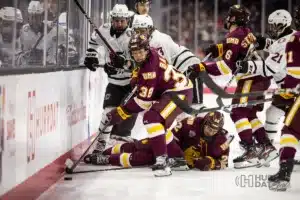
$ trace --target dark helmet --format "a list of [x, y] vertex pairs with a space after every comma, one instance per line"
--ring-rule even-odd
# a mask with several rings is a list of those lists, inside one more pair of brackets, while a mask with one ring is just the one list
[[[131, 57], [133, 58], [136, 64], [141, 66], [146, 60], [148, 58], [149, 54], [150, 47], [149, 44], [148, 36], [145, 34], [133, 34], [129, 42], [129, 49]], [[144, 49], [149, 52], [145, 55], [145, 57], [139, 60], [135, 60], [134, 56], [132, 55], [134, 50], [135, 51], [142, 50], [140, 49]]]
[[142, 49], [146, 49], [146, 50], [150, 49], [148, 37], [146, 34], [133, 34], [129, 42], [129, 50], [130, 52]]
[[229, 8], [228, 14], [226, 18], [224, 24], [224, 28], [226, 29], [228, 29], [232, 26], [230, 25], [245, 26], [249, 23], [250, 19], [250, 14], [249, 10], [245, 7], [241, 5], [234, 5]]
[[299, 30], [300, 30], [300, 6], [296, 6], [295, 10], [294, 11], [293, 18], [295, 26], [296, 29]]
[[135, 3], [142, 3], [143, 4], [148, 2], [151, 3], [151, 0], [136, 0]]
[[213, 129], [217, 130], [221, 130], [219, 129], [223, 128], [224, 124], [224, 115], [221, 113], [217, 111], [213, 112], [211, 112], [205, 115], [204, 120], [204, 125], [206, 125]]

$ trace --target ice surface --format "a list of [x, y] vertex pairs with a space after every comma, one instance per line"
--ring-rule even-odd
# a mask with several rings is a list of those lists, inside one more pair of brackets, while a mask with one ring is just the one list
[[[238, 144], [239, 139], [232, 122], [228, 114], [226, 114], [225, 127], [231, 133], [237, 135], [232, 144], [229, 160], [230, 164], [228, 169], [220, 171], [203, 172], [199, 171], [175, 172], [169, 177], [155, 178], [149, 168], [129, 169], [114, 171], [110, 171], [73, 175], [73, 181], [67, 181], [61, 180], [42, 195], [39, 200], [109, 200], [157, 200], [155, 199], [164, 200], [211, 200], [215, 199], [234, 200], [284, 200], [295, 200], [300, 198], [300, 167], [296, 166], [295, 171], [292, 175], [291, 188], [288, 192], [277, 192], [269, 191], [267, 187], [266, 176], [277, 172], [278, 166], [278, 160], [273, 161], [270, 168], [251, 168], [237, 170], [232, 168], [232, 159], [240, 154], [240, 150]], [[140, 138], [146, 137], [146, 133], [140, 118], [134, 129], [133, 137]], [[207, 107], [212, 107], [216, 106], [214, 95], [206, 95], [204, 100]], [[265, 121], [263, 111], [260, 116], [261, 121]], [[224, 102], [229, 104], [231, 101], [225, 100]], [[78, 166], [81, 168], [87, 168], [84, 166]], [[297, 156], [299, 159], [299, 152]]]

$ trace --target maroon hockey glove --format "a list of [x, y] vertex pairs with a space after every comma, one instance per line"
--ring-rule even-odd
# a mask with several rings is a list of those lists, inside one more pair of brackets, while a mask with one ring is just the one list
[[223, 44], [212, 44], [214, 45], [210, 45], [208, 48], [207, 47], [204, 51], [206, 55], [210, 54], [211, 52], [211, 58], [216, 58], [220, 56], [222, 56], [223, 52]]
[[197, 160], [195, 160], [195, 168], [197, 168], [201, 170], [202, 171], [207, 171], [215, 169], [215, 165], [216, 163], [215, 159], [209, 156], [208, 156], [201, 158]]
[[109, 126], [113, 125], [118, 124], [130, 117], [132, 116], [126, 111], [125, 111], [123, 107], [120, 106], [118, 107], [107, 114], [107, 116], [109, 120]]

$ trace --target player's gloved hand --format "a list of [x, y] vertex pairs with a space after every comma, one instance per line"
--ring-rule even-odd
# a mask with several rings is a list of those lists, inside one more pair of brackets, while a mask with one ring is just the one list
[[246, 74], [247, 73], [251, 73], [249, 74], [253, 73], [254, 68], [252, 67], [254, 66], [249, 63], [252, 61], [242, 61], [240, 60], [236, 62], [236, 66], [238, 71], [238, 73]]
[[115, 66], [113, 67], [123, 69], [125, 64], [126, 64], [126, 59], [124, 55], [122, 55], [124, 54], [120, 52], [116, 52], [117, 55], [110, 53], [110, 58], [112, 66]]
[[118, 106], [116, 109], [114, 109], [108, 113], [107, 114], [107, 118], [109, 119], [108, 126], [109, 126], [113, 125], [118, 124], [124, 120], [126, 120], [126, 119], [131, 117], [131, 114], [126, 111], [122, 106]]
[[97, 51], [94, 49], [91, 48], [87, 49], [85, 58], [84, 63], [84, 64], [88, 69], [92, 71], [96, 71], [96, 65], [98, 65], [99, 64], [98, 55]]
[[215, 160], [212, 158], [210, 158], [206, 156], [207, 157], [205, 157], [195, 160], [195, 167], [201, 170], [202, 171], [206, 171], [213, 170], [215, 167]]
[[256, 41], [258, 45], [256, 46], [256, 50], [263, 50], [265, 48], [266, 44], [266, 38], [261, 35], [257, 35], [259, 36], [256, 36]]
[[209, 47], [204, 50], [205, 54], [207, 55], [211, 53], [211, 57], [210, 55], [211, 58], [216, 58], [220, 56], [219, 51], [219, 49], [217, 45], [215, 44], [211, 44], [213, 45], [209, 45]]
[[104, 70], [106, 74], [107, 72], [107, 75], [114, 75], [118, 73], [118, 70], [114, 67], [109, 64], [106, 63], [104, 66]]

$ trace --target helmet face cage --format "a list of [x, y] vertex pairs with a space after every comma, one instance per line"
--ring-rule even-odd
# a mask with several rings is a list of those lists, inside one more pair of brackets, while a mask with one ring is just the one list
[[[150, 50], [149, 41], [147, 35], [141, 34], [133, 34], [131, 38], [129, 44], [129, 51], [131, 56], [135, 62], [139, 65], [140, 65], [146, 60], [139, 61], [135, 60], [134, 56], [133, 55], [133, 51], [138, 51], [144, 49], [145, 51], [149, 51]], [[148, 56], [148, 54], [147, 53], [145, 60]]]
[[269, 24], [268, 27], [268, 32], [267, 32], [269, 36], [273, 39], [277, 39], [284, 31], [287, 26], [285, 23], [285, 25], [281, 23], [278, 24], [274, 23], [273, 24]]
[[224, 124], [224, 115], [222, 113], [215, 111], [217, 112], [211, 112], [206, 115], [204, 119], [204, 127], [207, 126], [208, 130], [210, 130], [216, 132], [222, 128], [223, 128]]

